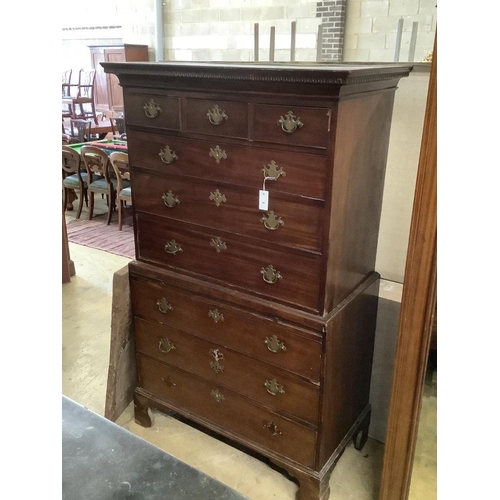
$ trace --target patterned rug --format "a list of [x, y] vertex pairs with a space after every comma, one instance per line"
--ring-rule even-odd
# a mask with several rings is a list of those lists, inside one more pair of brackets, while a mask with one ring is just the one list
[[[107, 214], [102, 214], [95, 216], [92, 220], [84, 219], [72, 220], [67, 225], [68, 241], [74, 243], [108, 252], [133, 259], [135, 258], [135, 252], [133, 228], [133, 221], [130, 207], [130, 209], [125, 211], [123, 226], [121, 232], [118, 228], [117, 215], [118, 214], [114, 213], [110, 225], [106, 225], [107, 219]], [[87, 214], [82, 214], [83, 218]]]

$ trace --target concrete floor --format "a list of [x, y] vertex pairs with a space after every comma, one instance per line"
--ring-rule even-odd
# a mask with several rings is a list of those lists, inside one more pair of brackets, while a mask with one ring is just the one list
[[[63, 285], [62, 352], [62, 394], [104, 416], [106, 387], [108, 370], [113, 273], [127, 265], [129, 259], [79, 245], [70, 243], [70, 255], [75, 264], [76, 274], [69, 283]], [[256, 459], [160, 412], [154, 411], [152, 428], [143, 428], [134, 422], [132, 403], [119, 418], [117, 423], [125, 428], [178, 458], [235, 489], [252, 500], [293, 500], [298, 487], [287, 478]], [[383, 444], [370, 438], [361, 453], [356, 451], [351, 444], [346, 450], [333, 472], [330, 482], [332, 500], [377, 500], [383, 454]], [[437, 498], [436, 489], [436, 437], [436, 371], [427, 378], [410, 496], [410, 500], [432, 500]], [[102, 213], [106, 209], [97, 202], [96, 213]], [[74, 217], [74, 213], [67, 212], [67, 221]], [[85, 207], [81, 218], [88, 218]]]

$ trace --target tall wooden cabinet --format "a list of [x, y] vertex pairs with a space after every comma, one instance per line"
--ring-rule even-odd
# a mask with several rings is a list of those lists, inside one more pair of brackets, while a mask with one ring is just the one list
[[298, 479], [300, 500], [327, 500], [330, 473], [351, 438], [359, 450], [367, 438], [370, 419], [369, 393], [380, 276], [374, 270], [388, 145], [394, 96], [399, 79], [409, 74], [409, 65], [324, 65], [173, 63], [104, 63], [105, 72], [117, 75], [123, 85], [133, 201], [136, 260], [129, 265], [139, 384], [135, 391], [135, 420], [150, 427], [149, 408], [175, 412], [265, 456]]
[[90, 51], [92, 68], [96, 70], [95, 79], [95, 99], [96, 111], [103, 111], [116, 109], [123, 110], [123, 93], [116, 76], [112, 74], [106, 74], [101, 66], [100, 62], [111, 62], [148, 61], [148, 46], [136, 44], [123, 44], [121, 45], [109, 45], [89, 46]]

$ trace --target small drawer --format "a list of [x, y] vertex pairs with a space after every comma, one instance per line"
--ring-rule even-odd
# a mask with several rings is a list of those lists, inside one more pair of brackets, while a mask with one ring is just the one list
[[127, 125], [137, 125], [172, 130], [180, 131], [180, 101], [178, 97], [158, 95], [142, 94], [133, 94], [125, 93], [124, 97], [125, 109], [125, 117]]
[[268, 317], [246, 311], [206, 296], [195, 295], [189, 291], [169, 286], [167, 282], [162, 285], [142, 280], [132, 279], [130, 284], [133, 314], [192, 334], [282, 369], [302, 376], [314, 382], [319, 382], [320, 378], [322, 347], [321, 336], [297, 327], [276, 317]]
[[177, 369], [138, 354], [137, 360], [139, 383], [142, 388], [174, 409], [179, 409], [202, 418], [227, 435], [231, 434], [257, 444], [313, 469], [316, 445], [317, 431], [301, 425], [257, 405], [239, 396], [230, 390]]
[[137, 260], [147, 262], [176, 270], [180, 269], [212, 278], [224, 284], [235, 285], [246, 291], [267, 297], [278, 302], [283, 302], [314, 311], [318, 311], [321, 265], [321, 257], [308, 254], [288, 254], [283, 251], [256, 246], [232, 239], [230, 234], [219, 232], [204, 232], [185, 229], [168, 221], [136, 212], [137, 241], [138, 251]]
[[280, 245], [295, 248], [300, 250], [321, 251], [321, 245], [324, 208], [324, 201], [306, 200], [300, 197], [274, 192], [271, 181], [265, 184], [269, 191], [268, 209], [264, 211], [259, 210], [259, 190], [262, 186], [253, 189], [212, 182], [205, 182], [187, 177], [175, 176], [166, 177], [132, 172], [133, 202], [136, 210], [164, 217], [178, 221], [185, 222], [266, 241], [271, 245]]
[[216, 100], [207, 100], [190, 98], [186, 98], [185, 103], [185, 128], [186, 132], [241, 138], [248, 138], [248, 104], [245, 102]]
[[214, 342], [209, 342], [170, 327], [162, 326], [136, 318], [134, 327], [137, 350], [158, 360], [192, 373], [257, 401], [273, 411], [290, 415], [317, 425], [319, 397], [319, 387], [292, 375], [274, 366], [266, 364], [233, 351]]
[[327, 108], [312, 108], [288, 106], [279, 106], [255, 104], [254, 111], [252, 139], [260, 141], [285, 144], [293, 146], [306, 146], [326, 149], [328, 146], [331, 111]]
[[166, 174], [179, 174], [214, 181], [223, 181], [228, 183], [261, 189], [264, 177], [268, 178], [265, 188], [271, 192], [281, 192], [325, 200], [326, 180], [326, 157], [313, 154], [289, 153], [290, 152], [244, 146], [221, 142], [217, 137], [209, 141], [179, 138], [172, 136], [132, 131], [128, 132], [128, 143], [131, 154], [132, 167], [146, 169]]

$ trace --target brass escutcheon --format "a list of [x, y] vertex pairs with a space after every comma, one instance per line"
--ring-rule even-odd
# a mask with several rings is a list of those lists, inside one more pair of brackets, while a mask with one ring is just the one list
[[162, 111], [161, 107], [155, 102], [153, 98], [152, 97], [149, 101], [144, 104], [143, 109], [147, 117], [152, 118], [154, 118], [159, 115]]
[[218, 208], [222, 203], [227, 201], [225, 195], [221, 193], [217, 188], [215, 192], [210, 192], [209, 200], [213, 200]]
[[281, 127], [284, 132], [289, 133], [293, 133], [297, 128], [301, 128], [304, 124], [301, 122], [300, 118], [295, 116], [291, 110], [285, 115], [284, 119], [282, 115], [277, 123]]
[[264, 178], [269, 179], [277, 180], [281, 176], [285, 177], [287, 175], [286, 174], [282, 167], [279, 167], [273, 159], [269, 164], [263, 166], [261, 170], [262, 173]]
[[219, 164], [222, 158], [223, 159], [227, 159], [227, 155], [224, 149], [222, 151], [218, 145], [214, 148], [210, 148], [209, 156], [214, 158], [217, 164]]
[[212, 318], [215, 323], [222, 322], [224, 321], [224, 317], [222, 313], [221, 313], [216, 309], [212, 310], [210, 310], [209, 309], [208, 316]]
[[264, 428], [268, 429], [271, 433], [273, 435], [283, 435], [282, 431], [280, 430], [274, 422], [270, 421], [264, 421], [263, 424], [263, 428]]
[[215, 389], [211, 391], [211, 395], [213, 396], [217, 403], [218, 403], [225, 400], [225, 398], [221, 392], [219, 390]]
[[167, 353], [175, 349], [175, 345], [167, 338], [161, 338], [159, 342], [159, 350], [164, 353]]
[[223, 121], [228, 119], [228, 117], [225, 112], [225, 111], [220, 109], [218, 105], [215, 105], [212, 109], [208, 110], [207, 115], [206, 115], [212, 125], [220, 125]]
[[163, 201], [165, 205], [169, 208], [174, 208], [178, 203], [179, 205], [180, 201], [173, 193], [170, 189], [167, 193], [163, 193], [162, 198]]
[[212, 349], [208, 352], [214, 359], [214, 361], [211, 361], [209, 365], [216, 373], [219, 373], [224, 371], [224, 366], [219, 363], [219, 361], [223, 361], [224, 360], [224, 356], [222, 352], [218, 349]]
[[156, 305], [157, 305], [159, 310], [164, 314], [165, 314], [173, 310], [173, 306], [169, 303], [167, 301], [165, 297], [161, 297], [163, 298], [157, 300]]
[[174, 239], [172, 240], [166, 244], [164, 249], [166, 253], [168, 253], [174, 255], [178, 253], [183, 251], [181, 247], [177, 244], [175, 240]]
[[281, 218], [281, 217], [275, 215], [274, 211], [271, 210], [262, 216], [260, 220], [263, 224], [266, 229], [271, 230], [275, 230], [279, 228], [281, 226], [285, 224]]
[[285, 394], [285, 390], [284, 390], [283, 386], [279, 385], [275, 379], [271, 379], [273, 380], [266, 380], [264, 384], [265, 387], [268, 393], [274, 396]]
[[269, 338], [268, 336], [264, 341], [269, 351], [273, 352], [274, 353], [278, 353], [282, 351], [286, 351], [286, 347], [284, 343], [278, 339], [276, 335], [274, 335]]
[[215, 237], [217, 238], [212, 238], [210, 245], [210, 246], [214, 247], [214, 248], [218, 254], [222, 251], [226, 251], [227, 250], [227, 246], [225, 242], [219, 237]]
[[274, 269], [275, 268], [271, 265], [270, 265], [266, 268], [262, 267], [260, 272], [265, 282], [270, 284], [274, 284], [280, 279], [282, 279], [282, 276], [280, 272]]
[[162, 162], [166, 164], [170, 164], [174, 162], [174, 160], [178, 159], [178, 157], [174, 151], [167, 145], [162, 149], [160, 150], [159, 155]]

